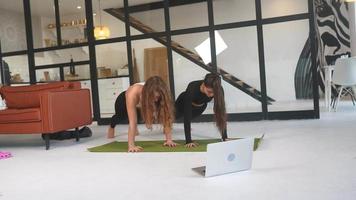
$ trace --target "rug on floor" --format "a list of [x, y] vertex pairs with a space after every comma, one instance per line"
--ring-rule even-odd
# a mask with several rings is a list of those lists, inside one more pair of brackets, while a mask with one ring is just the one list
[[[185, 141], [183, 140], [175, 140], [175, 142], [179, 144], [177, 147], [172, 148], [163, 146], [164, 141], [136, 141], [135, 144], [144, 148], [143, 152], [202, 152], [206, 151], [207, 145], [211, 143], [216, 143], [222, 141], [219, 139], [206, 139], [204, 140], [195, 140], [199, 145], [198, 147], [192, 148], [188, 148], [184, 147]], [[90, 148], [88, 148], [88, 151], [93, 152], [127, 152], [128, 146], [127, 147], [127, 142], [121, 142], [115, 141], [106, 144]], [[263, 134], [260, 138], [255, 138], [254, 143], [254, 151], [257, 150], [264, 136]], [[236, 139], [242, 139], [240, 138], [233, 138]]]

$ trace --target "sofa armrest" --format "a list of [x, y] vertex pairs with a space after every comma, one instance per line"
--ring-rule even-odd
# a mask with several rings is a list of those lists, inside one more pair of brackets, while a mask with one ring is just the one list
[[56, 91], [52, 91], [41, 93], [40, 98], [40, 105], [43, 131], [47, 133], [51, 133], [65, 130], [75, 128], [81, 126], [88, 125], [92, 123], [92, 116], [90, 92], [89, 89], [82, 89], [78, 90], [72, 90]]

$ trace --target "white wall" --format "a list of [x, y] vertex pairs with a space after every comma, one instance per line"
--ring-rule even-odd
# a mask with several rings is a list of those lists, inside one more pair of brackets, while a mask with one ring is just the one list
[[[26, 36], [24, 18], [23, 14], [5, 10], [0, 9], [0, 36], [2, 52], [7, 52], [18, 51], [27, 49]], [[14, 75], [19, 73], [24, 81], [29, 81], [28, 63], [27, 56], [14, 56], [10, 57], [4, 57], [3, 60], [8, 63], [9, 69]]]
[[[26, 36], [26, 32], [23, 13], [17, 13], [17, 12], [0, 9], [0, 38], [2, 43], [1, 46], [3, 52], [18, 51], [27, 49]], [[13, 75], [19, 73], [24, 81], [29, 82], [28, 61], [27, 55], [17, 56], [5, 57], [4, 60], [9, 64], [9, 68]], [[33, 38], [34, 46], [38, 46], [42, 43], [41, 18], [33, 16], [32, 20]]]
[[172, 7], [171, 6], [170, 11], [171, 30], [188, 28], [202, 26], [208, 26], [208, 22], [207, 3], [200, 3], [196, 4], [191, 4], [188, 6], [180, 6]]
[[216, 1], [213, 1], [214, 13], [214, 24], [231, 23], [241, 21], [255, 20], [256, 19], [255, 6], [255, 1], [251, 0], [220, 0]]
[[0, 35], [2, 51], [3, 52], [17, 51], [24, 50], [27, 48], [26, 41], [26, 34], [25, 27], [24, 18], [23, 14], [5, 10], [1, 9], [0, 10]]
[[261, 0], [262, 13], [262, 17], [264, 18], [268, 18], [282, 16], [297, 14], [304, 13], [308, 13], [308, 0]]

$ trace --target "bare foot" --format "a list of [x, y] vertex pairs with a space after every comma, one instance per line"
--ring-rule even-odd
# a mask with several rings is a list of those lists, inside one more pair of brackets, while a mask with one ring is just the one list
[[113, 138], [115, 137], [115, 129], [110, 127], [109, 127], [107, 133], [107, 138], [110, 138], [108, 139]]

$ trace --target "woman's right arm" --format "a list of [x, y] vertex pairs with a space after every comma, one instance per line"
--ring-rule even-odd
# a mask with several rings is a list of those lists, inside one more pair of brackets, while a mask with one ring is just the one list
[[189, 147], [195, 146], [191, 144], [194, 144], [191, 137], [191, 128], [192, 110], [192, 101], [194, 93], [194, 89], [192, 84], [189, 84], [185, 92], [184, 101], [184, 128], [186, 144]]

